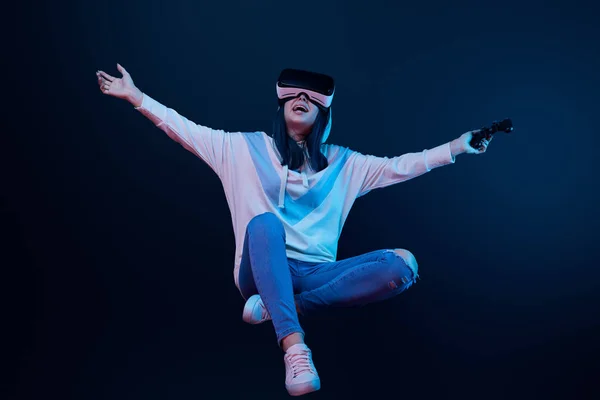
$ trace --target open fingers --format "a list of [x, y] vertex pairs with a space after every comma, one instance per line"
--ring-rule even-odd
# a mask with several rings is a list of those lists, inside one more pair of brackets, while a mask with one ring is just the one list
[[102, 85], [105, 84], [109, 84], [109, 85], [113, 82], [111, 81], [110, 81], [104, 78], [99, 76], [98, 79], [98, 83]]
[[111, 84], [111, 82], [99, 77], [99, 86], [102, 92], [106, 93], [110, 90]]
[[107, 81], [107, 80], [100, 77], [99, 76], [98, 82], [100, 89], [103, 91], [109, 90], [111, 85], [111, 82]]
[[98, 76], [103, 78], [109, 81], [110, 82], [112, 82], [115, 78], [109, 75], [103, 71], [98, 71], [97, 74]]

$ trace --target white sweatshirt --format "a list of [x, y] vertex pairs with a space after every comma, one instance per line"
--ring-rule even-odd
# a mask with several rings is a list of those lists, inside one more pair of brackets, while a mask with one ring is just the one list
[[299, 172], [289, 170], [286, 166], [282, 166], [272, 138], [263, 132], [225, 132], [196, 124], [144, 94], [142, 105], [137, 109], [170, 137], [204, 161], [220, 177], [231, 213], [236, 245], [234, 265], [234, 281], [239, 290], [238, 276], [247, 225], [253, 217], [266, 212], [274, 213], [282, 221], [286, 234], [286, 251], [289, 258], [310, 262], [330, 262], [336, 260], [338, 240], [345, 221], [356, 199], [374, 189], [381, 188], [417, 177], [438, 167], [454, 163], [449, 143], [431, 149], [390, 158], [365, 155], [337, 145], [325, 144], [321, 148], [328, 161], [328, 167], [316, 173], [309, 168], [304, 168]]

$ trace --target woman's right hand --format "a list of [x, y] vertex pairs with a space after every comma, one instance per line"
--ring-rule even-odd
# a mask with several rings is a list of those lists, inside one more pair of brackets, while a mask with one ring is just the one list
[[127, 100], [137, 107], [141, 105], [143, 97], [142, 93], [135, 85], [129, 73], [119, 64], [117, 64], [118, 71], [122, 74], [122, 78], [116, 78], [102, 71], [97, 71], [98, 83], [101, 91], [105, 94], [118, 98]]

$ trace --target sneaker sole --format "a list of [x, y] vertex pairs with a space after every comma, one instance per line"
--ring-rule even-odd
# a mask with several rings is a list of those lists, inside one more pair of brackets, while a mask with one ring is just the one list
[[288, 392], [291, 396], [299, 396], [316, 391], [320, 390], [320, 379], [316, 379], [318, 380], [291, 385], [286, 384], [286, 388]]
[[243, 310], [243, 314], [242, 318], [244, 322], [255, 325], [258, 324], [265, 322], [265, 320], [253, 320], [252, 315], [252, 311], [260, 299], [260, 295], [252, 295], [248, 300], [245, 305]]

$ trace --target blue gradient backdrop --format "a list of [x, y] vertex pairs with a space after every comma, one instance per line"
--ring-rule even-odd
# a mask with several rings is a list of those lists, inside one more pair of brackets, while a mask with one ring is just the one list
[[6, 254], [15, 253], [6, 265], [5, 333], [9, 334], [5, 392], [8, 399], [285, 399], [283, 358], [270, 325], [250, 326], [241, 323], [242, 300], [232, 281], [234, 245], [230, 216], [219, 180], [206, 165], [168, 138], [127, 103], [100, 94], [94, 75], [98, 68], [117, 75], [116, 62], [125, 66], [143, 91], [198, 123], [226, 130], [268, 130], [276, 109], [274, 82], [281, 68], [294, 67], [329, 73], [338, 80], [331, 142], [368, 154], [391, 156], [431, 148], [503, 117], [513, 118], [515, 133], [496, 137], [485, 155], [459, 157], [456, 163], [411, 181], [375, 191], [357, 201], [342, 234], [338, 256], [344, 258], [380, 248], [408, 248], [418, 257], [422, 280], [398, 298], [358, 310], [341, 310], [327, 317], [302, 320], [323, 384], [315, 399], [550, 399], [598, 399], [600, 307], [598, 182], [600, 34], [597, 7], [590, 2], [527, 1], [513, 2], [395, 2], [169, 1], [116, 1], [41, 4], [15, 13], [23, 22], [8, 38], [13, 55], [4, 64], [15, 70], [4, 77], [12, 92], [6, 137], [17, 145], [7, 152], [3, 196], [5, 228], [9, 231]]

